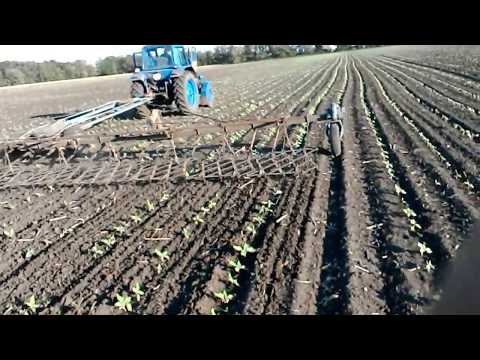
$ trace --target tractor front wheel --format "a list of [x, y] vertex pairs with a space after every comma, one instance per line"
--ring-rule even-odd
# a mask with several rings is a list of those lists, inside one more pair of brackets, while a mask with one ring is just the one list
[[186, 114], [194, 112], [198, 110], [199, 106], [200, 99], [198, 86], [197, 81], [194, 74], [189, 71], [185, 71], [184, 74], [179, 77], [175, 80], [174, 88], [174, 92], [175, 102], [179, 110], [182, 114]]

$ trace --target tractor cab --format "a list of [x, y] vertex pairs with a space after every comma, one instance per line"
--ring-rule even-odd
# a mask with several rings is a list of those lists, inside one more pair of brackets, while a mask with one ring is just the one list
[[136, 72], [145, 71], [152, 71], [166, 69], [174, 69], [179, 68], [184, 69], [191, 68], [195, 71], [197, 67], [197, 53], [194, 47], [186, 49], [184, 46], [178, 45], [150, 45], [143, 48], [141, 53], [137, 53], [133, 54], [133, 62]]

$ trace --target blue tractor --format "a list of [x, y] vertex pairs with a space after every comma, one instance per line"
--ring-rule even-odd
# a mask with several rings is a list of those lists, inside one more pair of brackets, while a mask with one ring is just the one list
[[132, 98], [139, 98], [152, 97], [151, 105], [157, 106], [176, 107], [181, 114], [194, 113], [200, 107], [212, 107], [214, 99], [210, 83], [197, 73], [197, 54], [195, 48], [186, 48], [181, 45], [147, 45], [138, 53], [133, 54], [133, 63], [135, 67], [135, 73], [128, 78], [131, 84], [130, 94]]

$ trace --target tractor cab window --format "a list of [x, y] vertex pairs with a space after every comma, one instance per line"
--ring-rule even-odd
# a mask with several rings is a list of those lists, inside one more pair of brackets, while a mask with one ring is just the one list
[[186, 54], [184, 48], [180, 47], [178, 49], [177, 47], [180, 62], [181, 66], [187, 66], [189, 62]]
[[167, 47], [158, 47], [158, 48], [147, 51], [147, 58], [145, 61], [144, 68], [147, 70], [153, 70], [160, 69], [168, 67], [175, 65], [174, 64], [171, 48]]

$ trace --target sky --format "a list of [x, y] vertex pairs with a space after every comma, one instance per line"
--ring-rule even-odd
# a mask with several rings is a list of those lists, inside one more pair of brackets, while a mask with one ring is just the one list
[[[53, 60], [61, 62], [69, 62], [77, 60], [84, 60], [93, 65], [101, 58], [109, 56], [121, 56], [131, 54], [139, 51], [143, 45], [0, 45], [0, 61], [32, 61], [39, 62]], [[217, 45], [193, 45], [199, 50], [208, 50], [212, 49]]]

